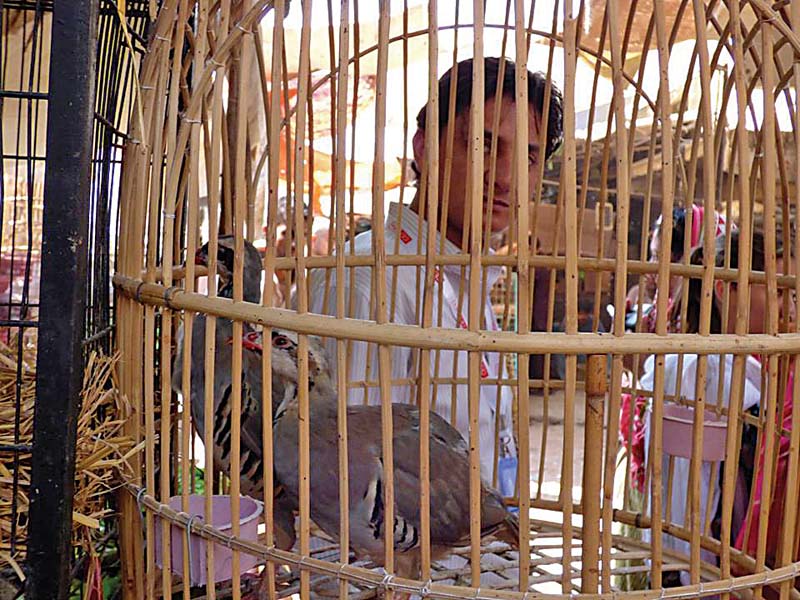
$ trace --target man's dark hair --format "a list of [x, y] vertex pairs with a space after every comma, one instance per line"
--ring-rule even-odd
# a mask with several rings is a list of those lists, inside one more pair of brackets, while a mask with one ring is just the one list
[[[686, 209], [683, 207], [674, 207], [672, 212], [673, 222], [670, 258], [671, 262], [677, 263], [683, 258], [686, 227]], [[660, 214], [651, 234], [654, 235], [657, 230], [661, 236], [662, 241], [664, 236], [661, 232], [662, 222]], [[648, 255], [650, 259], [654, 258], [648, 248]]]
[[[702, 297], [702, 280], [692, 278], [689, 282], [689, 288], [687, 310], [687, 333], [695, 333], [699, 332], [700, 312]], [[765, 271], [765, 248], [763, 231], [754, 227], [751, 243], [751, 271]], [[729, 267], [735, 270], [739, 268], [739, 253], [740, 231], [738, 229], [730, 231]], [[716, 267], [724, 267], [727, 240], [724, 234], [716, 237], [714, 252], [714, 263]], [[723, 328], [723, 321], [720, 309], [715, 301], [711, 304], [710, 333], [714, 334], [721, 333]], [[703, 247], [701, 246], [694, 250], [690, 259], [690, 264], [702, 266], [704, 255]]]
[[[455, 70], [456, 76], [456, 85], [455, 112], [456, 116], [469, 109], [471, 101], [473, 74], [473, 59], [466, 59], [447, 71], [439, 80], [439, 109], [438, 122], [440, 131], [448, 123], [450, 104], [450, 85]], [[494, 98], [497, 93], [501, 67], [504, 64], [504, 69], [500, 92], [502, 97], [515, 96], [515, 65], [513, 61], [487, 56], [484, 60], [484, 99]], [[560, 145], [562, 140], [563, 116], [562, 96], [560, 90], [552, 83], [549, 106], [545, 154], [545, 158], [549, 158]], [[536, 110], [540, 118], [544, 108], [546, 79], [545, 74], [528, 72], [528, 101]], [[418, 112], [417, 121], [418, 127], [424, 131], [426, 124], [426, 106]]]

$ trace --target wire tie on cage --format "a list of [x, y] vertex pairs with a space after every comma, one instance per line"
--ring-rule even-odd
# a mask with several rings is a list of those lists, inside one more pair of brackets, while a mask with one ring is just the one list
[[[146, 488], [145, 487], [141, 487], [137, 493], [136, 495], [136, 499], [137, 507], [138, 505], [140, 512], [142, 509], [142, 498], [146, 492]], [[143, 285], [143, 281], [139, 285]], [[138, 286], [137, 288], [137, 296], [138, 294]]]
[[155, 90], [155, 86], [149, 85], [141, 85], [140, 88], [141, 90], [146, 91], [150, 91]]
[[173, 220], [176, 219], [176, 215], [174, 211], [170, 213], [165, 210], [162, 210], [162, 214], [164, 219], [169, 219]]
[[341, 580], [342, 578], [342, 574], [344, 570], [348, 565], [347, 563], [343, 562], [339, 564], [339, 568], [337, 570], [337, 580]]
[[143, 531], [145, 527], [144, 517], [142, 513], [143, 505], [142, 498], [146, 491], [146, 487], [141, 487], [136, 495], [136, 500], [138, 511], [138, 515], [140, 519], [140, 523]]
[[[141, 291], [146, 282], [140, 281], [137, 286], [136, 290], [134, 294], [134, 298], [137, 303], [142, 303]], [[140, 494], [145, 491], [144, 487], [140, 489], [139, 495]], [[137, 503], [138, 501], [138, 495], [137, 497]]]
[[307, 560], [309, 557], [305, 555], [301, 555], [303, 556], [300, 556], [297, 562], [297, 567], [299, 571], [303, 570]]
[[235, 28], [240, 30], [245, 34], [251, 34], [254, 32], [250, 29], [247, 29], [242, 26], [241, 24], [237, 24]]
[[236, 540], [236, 538], [232, 535], [228, 536], [225, 536], [225, 544], [227, 548], [233, 550], [233, 545]]
[[430, 593], [430, 587], [432, 583], [432, 579], [428, 578], [426, 582], [423, 585], [420, 591], [420, 595], [422, 598], [426, 598]]
[[382, 581], [380, 585], [383, 589], [387, 589], [387, 587], [391, 584], [394, 577], [394, 575], [393, 574], [388, 572], [383, 567], [384, 576]]
[[170, 309], [174, 309], [171, 305], [172, 297], [177, 290], [181, 289], [176, 286], [170, 286], [164, 290], [162, 296], [166, 306]]
[[196, 519], [200, 519], [201, 515], [194, 514], [189, 517], [186, 527], [186, 537], [189, 567], [189, 575], [190, 583], [193, 579], [193, 575], [192, 571], [193, 569], [192, 542], [191, 538], [193, 521]]
[[183, 121], [190, 124], [202, 124], [202, 121], [199, 119], [194, 119], [184, 118]]

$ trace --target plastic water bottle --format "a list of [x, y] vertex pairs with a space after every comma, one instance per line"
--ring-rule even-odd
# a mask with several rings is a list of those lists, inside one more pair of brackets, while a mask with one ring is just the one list
[[[518, 460], [516, 456], [511, 453], [510, 448], [509, 440], [505, 437], [501, 442], [502, 451], [498, 463], [498, 485], [500, 493], [505, 497], [514, 497], [516, 493], [516, 483], [518, 467]], [[518, 507], [510, 507], [509, 510], [513, 512], [518, 512]]]

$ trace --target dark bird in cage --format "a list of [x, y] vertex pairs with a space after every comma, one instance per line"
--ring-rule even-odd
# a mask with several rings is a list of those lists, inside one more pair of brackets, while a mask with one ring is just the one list
[[[242, 348], [240, 452], [240, 493], [260, 499], [263, 495], [262, 362], [260, 353]], [[216, 318], [213, 393], [213, 445], [214, 467], [230, 477], [232, 418], [232, 393], [233, 321], [222, 317]], [[207, 316], [201, 313], [194, 317], [192, 329], [191, 376], [191, 415], [198, 433], [205, 444], [205, 340]], [[244, 244], [245, 252], [243, 268], [243, 299], [248, 302], [261, 303], [261, 257], [253, 245], [245, 240]], [[280, 549], [291, 549], [295, 540], [293, 509], [285, 494], [279, 493], [275, 496], [274, 513], [276, 544]], [[217, 269], [220, 279], [219, 297], [233, 298], [234, 236], [221, 236], [219, 240], [217, 254]], [[183, 338], [182, 332], [178, 336], [177, 348], [172, 377], [172, 388], [182, 394]], [[287, 389], [283, 379], [273, 377], [272, 398], [273, 412], [284, 400], [284, 394], [293, 392]], [[195, 264], [209, 266], [209, 244], [205, 244], [195, 254]], [[253, 333], [253, 328], [245, 322], [242, 329], [246, 333]]]
[[[357, 555], [382, 565], [384, 554], [385, 511], [383, 491], [387, 475], [383, 464], [381, 406], [357, 406], [347, 407], [350, 546]], [[308, 369], [310, 452], [310, 517], [326, 534], [339, 539], [339, 484], [337, 398], [324, 350], [316, 338], [309, 336]], [[445, 556], [451, 548], [469, 544], [470, 520], [469, 486], [470, 464], [468, 445], [458, 431], [436, 413], [430, 412], [430, 539], [433, 559]], [[401, 577], [418, 578], [420, 569], [420, 412], [414, 405], [396, 403], [392, 405], [393, 437], [394, 518], [390, 528], [396, 554], [396, 573]], [[295, 504], [299, 497], [299, 457], [298, 402], [296, 394], [288, 395], [275, 411], [275, 476]], [[497, 491], [482, 484], [480, 492], [481, 536], [493, 535], [517, 548], [519, 528], [516, 516], [509, 512]], [[298, 336], [294, 333], [273, 329], [271, 336], [273, 377], [278, 376], [297, 389], [298, 375]], [[258, 353], [263, 347], [263, 332], [250, 332], [244, 335], [244, 346]]]

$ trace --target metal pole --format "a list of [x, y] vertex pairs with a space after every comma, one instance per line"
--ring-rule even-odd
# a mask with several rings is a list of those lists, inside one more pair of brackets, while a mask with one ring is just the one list
[[36, 397], [34, 419], [30, 515], [27, 564], [29, 574], [26, 598], [33, 600], [66, 599], [68, 595], [71, 545], [72, 501], [74, 482], [76, 432], [83, 368], [81, 344], [84, 333], [91, 150], [95, 84], [96, 27], [98, 12], [97, 0], [55, 2], [52, 23], [44, 202]]

